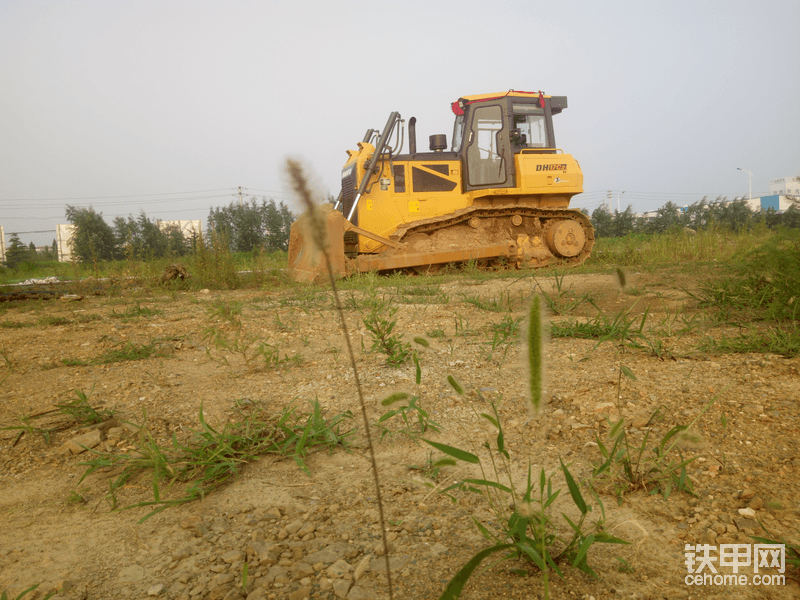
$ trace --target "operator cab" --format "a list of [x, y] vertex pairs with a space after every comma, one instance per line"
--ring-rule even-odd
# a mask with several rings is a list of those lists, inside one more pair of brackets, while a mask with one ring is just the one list
[[552, 123], [552, 114], [560, 113], [567, 105], [566, 97], [545, 97], [543, 93], [510, 91], [502, 95], [489, 95], [465, 97], [452, 104], [452, 110], [456, 116], [451, 151], [459, 155], [465, 166], [464, 190], [504, 187], [516, 187], [514, 155], [524, 152], [555, 153], [556, 149]]

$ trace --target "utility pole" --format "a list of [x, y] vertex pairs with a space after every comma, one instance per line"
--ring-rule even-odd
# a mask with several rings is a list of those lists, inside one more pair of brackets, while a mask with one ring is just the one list
[[607, 200], [606, 205], [607, 203], [607, 209], [609, 213], [611, 212], [612, 194], [612, 190], [608, 190], [607, 193]]
[[243, 206], [242, 194], [242, 190], [241, 186], [238, 186], [239, 204], [241, 206]]
[[617, 201], [618, 209], [617, 207], [617, 212], [621, 212], [620, 201], [621, 195], [625, 193], [625, 191], [622, 191], [619, 195], [618, 193]]

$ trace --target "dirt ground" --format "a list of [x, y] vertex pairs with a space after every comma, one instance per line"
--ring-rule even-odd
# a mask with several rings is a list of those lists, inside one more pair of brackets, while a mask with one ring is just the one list
[[[382, 559], [370, 558], [380, 539], [374, 489], [353, 378], [336, 314], [323, 288], [289, 294], [267, 291], [153, 293], [133, 288], [117, 294], [1, 305], [0, 427], [0, 469], [0, 591], [8, 589], [11, 598], [33, 584], [42, 584], [28, 599], [58, 589], [58, 598], [133, 599], [388, 598]], [[556, 474], [561, 458], [584, 481], [601, 458], [596, 439], [608, 440], [608, 418], [625, 417], [632, 440], [641, 440], [648, 428], [656, 440], [676, 424], [689, 424], [710, 400], [717, 399], [693, 429], [697, 439], [680, 443], [685, 456], [698, 456], [687, 468], [696, 496], [673, 491], [668, 498], [639, 489], [617, 498], [608, 486], [602, 494], [608, 531], [631, 545], [594, 544], [588, 557], [597, 579], [566, 566], [564, 580], [551, 573], [550, 595], [560, 598], [800, 598], [797, 571], [787, 567], [784, 586], [686, 585], [685, 544], [755, 543], [748, 535], [765, 535], [757, 521], [795, 544], [800, 536], [799, 360], [760, 354], [706, 355], [696, 349], [703, 337], [724, 332], [710, 324], [690, 294], [704, 275], [673, 272], [629, 273], [626, 292], [611, 275], [567, 274], [561, 283], [563, 303], [589, 292], [599, 309], [612, 316], [629, 307], [635, 315], [650, 309], [648, 322], [664, 333], [665, 355], [582, 339], [552, 338], [545, 353], [547, 404], [542, 417], [529, 417], [519, 338], [492, 347], [492, 325], [522, 316], [537, 283], [533, 278], [448, 281], [427, 294], [377, 287], [378, 296], [395, 297], [397, 335], [426, 338], [429, 347], [418, 345], [422, 384], [417, 388], [413, 363], [396, 368], [385, 366], [360, 318], [368, 312], [364, 292], [343, 293], [371, 422], [389, 410], [379, 402], [396, 391], [420, 394], [420, 404], [442, 428], [429, 439], [472, 451], [490, 433], [477, 413], [491, 410], [489, 400], [497, 402], [515, 475], [523, 482], [528, 465]], [[329, 415], [352, 410], [359, 432], [352, 451], [314, 452], [307, 459], [309, 477], [290, 459], [270, 455], [243, 467], [236, 481], [196, 502], [169, 508], [138, 525], [147, 508], [111, 512], [106, 496], [114, 472], [97, 471], [80, 482], [89, 453], [71, 455], [63, 445], [81, 433], [74, 427], [45, 436], [20, 429], [22, 415], [37, 415], [76, 397], [75, 389], [87, 393], [91, 406], [110, 409], [120, 421], [142, 424], [159, 441], [197, 429], [201, 404], [208, 423], [221, 427], [248, 403], [276, 413], [292, 401], [304, 410], [316, 398]], [[431, 489], [477, 473], [462, 466], [443, 468], [434, 482], [408, 466], [425, 464], [432, 448], [403, 432], [398, 418], [387, 423], [395, 433], [375, 442], [390, 535], [394, 599], [435, 599], [459, 567], [486, 545], [472, 519], [491, 524], [491, 514], [474, 494], [457, 493], [457, 503]], [[213, 348], [202, 332], [221, 323], [213, 313], [224, 302], [241, 302], [244, 327], [292, 359], [276, 367], [248, 369], [236, 353]], [[473, 576], [462, 597], [489, 600], [541, 598], [541, 575], [513, 573], [524, 564], [505, 562]], [[128, 344], [157, 347], [146, 360], [99, 363], [97, 358]], [[120, 506], [152, 499], [151, 480], [133, 479], [119, 494]], [[95, 452], [133, 452], [136, 435], [125, 428], [114, 437], [107, 433]], [[561, 513], [575, 514], [562, 475], [553, 484], [563, 489], [550, 514], [562, 534], [566, 533]], [[598, 311], [584, 302], [569, 315], [553, 316], [555, 323], [593, 316]], [[506, 303], [511, 312], [496, 312], [477, 306], [476, 299]], [[537, 275], [539, 286], [556, 297], [557, 280]], [[447, 384], [448, 375], [456, 376], [467, 392], [462, 398]], [[57, 421], [52, 413], [29, 421], [38, 428]], [[638, 379], [619, 382], [620, 365], [626, 365]], [[595, 521], [601, 510], [584, 487]], [[247, 590], [240, 585], [247, 562]], [[163, 493], [180, 496], [182, 485]], [[661, 420], [649, 420], [659, 407]], [[424, 277], [408, 281], [422, 287]], [[739, 571], [752, 578], [751, 566]]]

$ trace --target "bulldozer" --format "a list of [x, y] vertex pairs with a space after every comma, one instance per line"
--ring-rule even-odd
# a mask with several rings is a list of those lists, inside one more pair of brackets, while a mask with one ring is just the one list
[[[552, 117], [567, 108], [567, 97], [512, 90], [502, 93], [465, 96], [450, 104], [455, 120], [450, 146], [444, 133], [429, 136], [429, 152], [417, 151], [415, 117], [408, 120], [408, 151], [403, 153], [406, 124], [398, 112], [392, 112], [383, 130], [368, 129], [356, 150], [350, 150], [341, 173], [341, 191], [336, 201], [316, 208], [315, 222], [326, 228], [328, 261], [336, 278], [369, 271], [401, 271], [432, 274], [447, 265], [468, 262], [482, 268], [498, 269], [580, 265], [591, 255], [595, 232], [586, 214], [569, 207], [571, 197], [583, 191], [583, 175], [577, 160], [556, 147]], [[326, 262], [309, 229], [312, 217], [308, 212], [291, 225], [288, 266], [295, 281], [312, 282], [327, 275]]]

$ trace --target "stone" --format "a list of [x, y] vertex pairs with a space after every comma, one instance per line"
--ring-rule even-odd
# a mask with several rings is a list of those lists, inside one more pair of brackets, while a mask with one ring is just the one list
[[375, 600], [375, 593], [373, 589], [365, 587], [366, 586], [355, 585], [350, 591], [347, 596], [347, 600]]
[[[398, 555], [396, 554], [391, 556], [390, 555], [389, 564], [390, 569], [393, 574], [405, 567], [412, 559], [406, 555]], [[373, 558], [371, 562], [371, 570], [374, 572], [383, 573], [386, 569], [386, 563], [385, 558], [381, 557], [382, 558]]]
[[286, 525], [284, 528], [289, 534], [294, 534], [299, 532], [304, 525], [303, 520], [298, 519]]
[[231, 564], [235, 562], [239, 562], [243, 561], [245, 557], [243, 552], [239, 550], [231, 550], [221, 555], [219, 558], [225, 562]]
[[763, 507], [764, 503], [762, 498], [758, 496], [754, 496], [750, 501], [746, 507], [755, 511], [760, 509]]
[[355, 555], [356, 549], [350, 544], [343, 542], [336, 542], [324, 548], [305, 557], [305, 561], [311, 564], [320, 563], [330, 564], [341, 558], [349, 558]]
[[707, 529], [705, 533], [701, 535], [699, 540], [701, 544], [715, 545], [717, 536], [716, 532], [711, 529]]
[[302, 561], [293, 564], [290, 568], [290, 572], [297, 578], [309, 576], [314, 574], [314, 570], [312, 566], [306, 562]]
[[210, 584], [211, 588], [206, 600], [223, 600], [228, 592], [232, 589], [230, 585], [218, 585]]
[[312, 589], [309, 585], [308, 587], [302, 587], [289, 593], [287, 597], [288, 600], [305, 600], [311, 597]]
[[356, 568], [353, 576], [356, 581], [360, 580], [363, 576], [370, 568], [370, 556], [368, 555], [363, 557]]
[[135, 583], [140, 582], [145, 576], [145, 569], [141, 566], [137, 564], [133, 564], [120, 570], [118, 577], [118, 584]]
[[91, 448], [98, 446], [103, 440], [103, 435], [101, 431], [97, 430], [92, 430], [71, 439], [64, 443], [58, 450], [59, 454], [66, 455], [70, 454], [75, 455], [80, 454]]
[[343, 577], [345, 573], [349, 573], [352, 569], [351, 565], [342, 559], [339, 559], [333, 563], [326, 571], [329, 576], [333, 578], [339, 578]]
[[333, 590], [336, 597], [344, 599], [346, 598], [351, 586], [352, 582], [347, 580], [342, 579], [338, 579], [333, 582]]
[[157, 584], [150, 587], [147, 592], [148, 596], [156, 596], [160, 595], [164, 588], [164, 584]]

